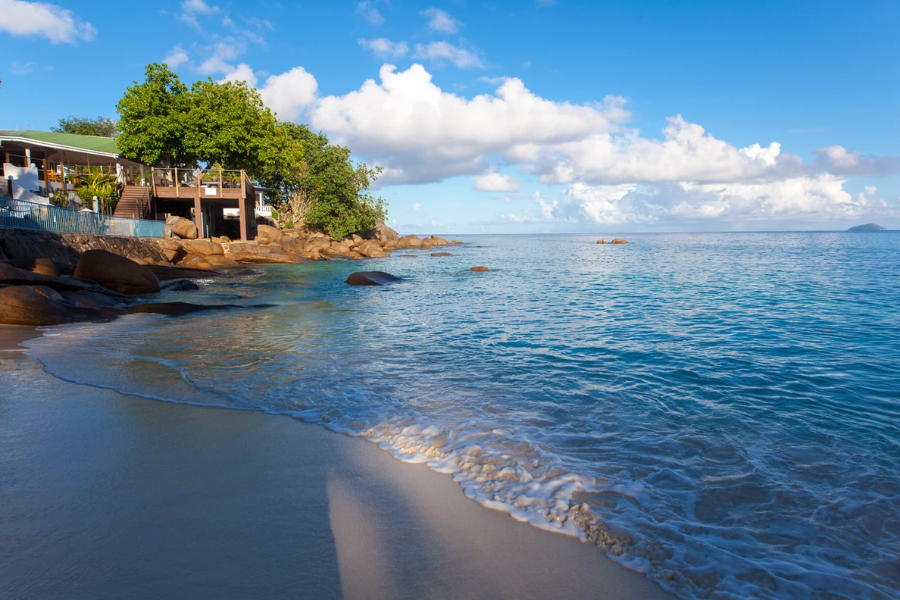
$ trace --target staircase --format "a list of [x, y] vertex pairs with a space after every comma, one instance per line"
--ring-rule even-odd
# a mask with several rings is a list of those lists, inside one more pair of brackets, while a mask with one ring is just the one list
[[151, 196], [150, 195], [151, 188], [132, 185], [126, 185], [123, 190], [114, 212], [114, 216], [135, 219], [143, 219], [149, 217]]

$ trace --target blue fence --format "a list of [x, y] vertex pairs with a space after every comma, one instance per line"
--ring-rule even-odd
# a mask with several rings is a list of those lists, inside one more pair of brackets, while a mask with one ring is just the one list
[[14, 228], [61, 233], [101, 235], [127, 237], [164, 237], [164, 221], [130, 219], [103, 215], [93, 212], [68, 209], [0, 196], [0, 227]]

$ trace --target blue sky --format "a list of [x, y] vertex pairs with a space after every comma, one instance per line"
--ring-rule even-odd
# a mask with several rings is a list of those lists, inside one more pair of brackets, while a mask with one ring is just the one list
[[391, 224], [402, 231], [424, 233], [589, 231], [594, 232], [807, 229], [834, 229], [871, 221], [900, 229], [900, 79], [898, 75], [900, 2], [578, 2], [570, 1], [324, 2], [310, 3], [182, 1], [157, 3], [140, 11], [124, 11], [114, 2], [61, 2], [53, 4], [0, 0], [0, 78], [0, 127], [46, 129], [64, 116], [115, 116], [115, 104], [132, 80], [141, 80], [145, 64], [167, 59], [184, 80], [233, 78], [251, 81], [280, 117], [310, 123], [353, 149], [358, 159], [386, 166], [379, 193], [389, 200]]

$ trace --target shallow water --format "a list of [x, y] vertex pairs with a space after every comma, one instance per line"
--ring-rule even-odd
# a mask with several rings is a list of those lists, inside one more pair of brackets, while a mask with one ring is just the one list
[[[341, 283], [361, 262], [266, 266], [261, 275], [209, 280], [200, 292], [168, 293], [168, 299], [277, 304], [276, 308], [203, 314], [181, 319], [138, 314], [111, 324], [63, 326], [28, 344], [50, 373], [66, 379], [158, 399], [286, 413], [373, 440], [402, 460], [421, 461], [453, 475], [471, 498], [532, 524], [589, 539], [615, 559], [686, 598], [900, 598], [900, 271], [897, 267], [898, 233], [631, 234], [631, 246], [598, 246], [590, 236], [469, 236], [444, 259], [417, 250], [361, 264], [403, 276], [404, 282], [382, 287], [351, 287]], [[492, 267], [488, 274], [467, 271], [475, 263]]]

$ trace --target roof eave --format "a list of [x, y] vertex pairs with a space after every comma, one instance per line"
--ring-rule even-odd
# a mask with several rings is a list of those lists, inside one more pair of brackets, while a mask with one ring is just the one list
[[51, 148], [59, 150], [92, 154], [109, 158], [113, 158], [117, 159], [121, 157], [121, 154], [116, 154], [94, 150], [52, 143], [19, 136], [0, 136], [0, 143], [7, 141], [21, 143], [27, 143], [36, 146]]

